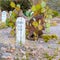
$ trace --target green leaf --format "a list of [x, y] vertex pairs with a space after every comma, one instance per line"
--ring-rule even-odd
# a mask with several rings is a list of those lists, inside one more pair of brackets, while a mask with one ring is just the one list
[[33, 5], [31, 9], [33, 12], [36, 11], [36, 7], [34, 6]]
[[59, 13], [57, 11], [53, 11], [53, 16], [56, 17], [54, 16], [59, 16]]
[[6, 21], [6, 25], [9, 26], [9, 18], [7, 18]]
[[50, 28], [46, 28], [46, 32], [49, 33], [50, 32]]
[[46, 18], [51, 19], [52, 19], [52, 15], [48, 14], [47, 13]]
[[47, 13], [52, 15], [52, 10], [50, 9], [48, 9]]
[[46, 2], [44, 1], [42, 1], [41, 6], [42, 8], [46, 7]]
[[52, 19], [52, 15], [48, 15], [48, 18]]
[[37, 4], [36, 6], [36, 10], [39, 10], [41, 8], [40, 4]]
[[44, 8], [43, 8], [41, 9], [41, 13], [43, 13], [47, 10]]
[[46, 27], [49, 28], [50, 27], [50, 23], [46, 23]]
[[26, 11], [26, 15], [28, 18], [29, 14], [29, 11]]

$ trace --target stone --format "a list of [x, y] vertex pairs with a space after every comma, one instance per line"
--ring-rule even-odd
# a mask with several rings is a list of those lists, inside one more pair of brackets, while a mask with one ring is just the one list
[[7, 48], [3, 47], [1, 47], [1, 51], [6, 52]]
[[11, 58], [12, 58], [12, 54], [10, 53], [5, 52], [4, 54], [3, 52], [1, 58], [6, 58], [4, 59]]

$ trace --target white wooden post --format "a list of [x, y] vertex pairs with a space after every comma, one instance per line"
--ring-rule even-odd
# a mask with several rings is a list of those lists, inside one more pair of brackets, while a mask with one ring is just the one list
[[2, 22], [6, 22], [7, 14], [6, 10], [5, 12], [4, 10], [2, 13]]
[[25, 29], [25, 20], [26, 22], [25, 18], [21, 17], [18, 17], [16, 21], [16, 44], [20, 44], [20, 42], [23, 44], [25, 44], [25, 32], [26, 34]]
[[0, 22], [2, 18], [2, 15], [1, 17], [2, 13], [1, 15], [1, 9], [0, 11]]

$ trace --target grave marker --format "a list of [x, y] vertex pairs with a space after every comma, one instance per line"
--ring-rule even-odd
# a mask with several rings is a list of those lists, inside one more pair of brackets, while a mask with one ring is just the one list
[[26, 22], [25, 18], [21, 17], [18, 17], [16, 21], [16, 43], [19, 44], [20, 44], [20, 42], [23, 44], [25, 44], [25, 20]]
[[1, 15], [1, 9], [0, 11], [0, 22], [2, 18], [2, 15], [1, 17], [2, 13]]
[[4, 10], [2, 13], [2, 22], [6, 22], [7, 14], [6, 10], [5, 12]]

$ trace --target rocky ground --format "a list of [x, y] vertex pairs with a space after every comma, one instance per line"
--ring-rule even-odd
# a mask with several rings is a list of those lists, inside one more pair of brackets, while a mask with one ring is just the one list
[[34, 41], [26, 40], [26, 44], [25, 45], [17, 46], [15, 44], [15, 38], [10, 35], [9, 33], [11, 29], [12, 28], [8, 28], [2, 29], [0, 31], [0, 60], [60, 60], [60, 37], [59, 39], [60, 35], [60, 24], [56, 25], [58, 26], [51, 26], [50, 29], [50, 33], [48, 34], [54, 34], [58, 35], [58, 40], [51, 40], [46, 43], [47, 42], [43, 42], [45, 41], [41, 38], [37, 41]]

